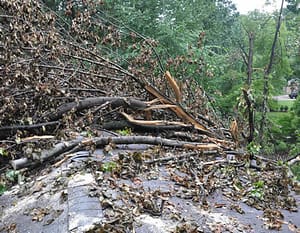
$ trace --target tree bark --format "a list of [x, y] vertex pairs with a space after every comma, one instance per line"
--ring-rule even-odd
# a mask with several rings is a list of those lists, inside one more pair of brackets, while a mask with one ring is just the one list
[[251, 87], [252, 80], [253, 64], [253, 50], [254, 38], [254, 34], [253, 32], [249, 32], [248, 34], [249, 42], [249, 48], [248, 57], [247, 61], [248, 59], [247, 66], [248, 66], [247, 73], [247, 80], [249, 88]]
[[75, 140], [67, 142], [62, 142], [57, 144], [52, 148], [47, 150], [43, 150], [40, 154], [34, 154], [33, 156], [36, 160], [25, 158], [21, 158], [10, 162], [14, 169], [18, 169], [29, 166], [35, 165], [41, 163], [61, 154], [69, 151], [77, 147], [78, 150], [82, 149], [86, 146], [94, 145], [98, 148], [102, 148], [109, 144], [140, 144], [159, 145], [169, 147], [189, 149], [201, 151], [217, 151], [221, 149], [217, 144], [213, 143], [198, 143], [167, 139], [159, 137], [145, 136], [121, 136], [119, 137], [105, 137], [95, 138], [89, 139], [79, 138]]
[[159, 137], [145, 136], [121, 136], [119, 137], [106, 137], [96, 138], [92, 139], [92, 143], [94, 143], [97, 147], [101, 147], [106, 145], [110, 143], [119, 144], [141, 144], [158, 145], [170, 147], [182, 148], [200, 150], [216, 150], [221, 148], [217, 145], [213, 143], [198, 143], [167, 139]]
[[148, 106], [145, 102], [131, 98], [113, 97], [91, 97], [93, 98], [88, 98], [74, 102], [64, 104], [57, 108], [56, 112], [49, 113], [45, 116], [44, 117], [48, 118], [51, 120], [56, 120], [60, 119], [63, 115], [64, 114], [72, 110], [76, 111], [80, 111], [86, 109], [96, 106], [99, 106], [108, 102], [115, 108], [120, 106], [129, 107], [133, 109], [134, 110], [142, 110], [148, 107]]
[[252, 97], [250, 93], [245, 89], [241, 90], [243, 91], [244, 98], [246, 102], [247, 106], [248, 119], [249, 129], [249, 135], [247, 137], [247, 142], [250, 143], [253, 141], [254, 137], [254, 132], [255, 128], [254, 121], [254, 109]]
[[193, 130], [193, 126], [172, 125], [146, 125], [136, 124], [132, 122], [120, 120], [121, 121], [112, 121], [103, 123], [102, 126], [104, 129], [111, 130], [118, 130], [126, 128], [131, 128], [135, 131], [160, 133], [164, 131], [188, 131]]
[[247, 105], [248, 120], [249, 132], [247, 137], [246, 135], [247, 142], [249, 143], [253, 141], [254, 137], [254, 126], [255, 128], [254, 119], [254, 111], [253, 100], [250, 95], [251, 86], [252, 84], [253, 64], [253, 55], [254, 39], [255, 35], [254, 32], [250, 32], [245, 29], [246, 30], [248, 35], [249, 45], [248, 54], [240, 44], [240, 46], [243, 53], [243, 57], [244, 61], [247, 66], [247, 89], [243, 89], [242, 92]]
[[262, 113], [262, 118], [260, 124], [260, 133], [259, 131], [261, 145], [263, 145], [264, 139], [264, 129], [266, 126], [267, 117], [266, 116], [268, 108], [268, 102], [267, 104], [268, 99], [269, 89], [269, 76], [271, 72], [274, 60], [276, 45], [279, 32], [281, 24], [282, 15], [284, 0], [282, 0], [279, 14], [275, 33], [270, 56], [269, 63], [267, 67], [264, 72], [264, 83], [263, 94]]
[[38, 132], [36, 131], [45, 133], [44, 130], [44, 129], [48, 130], [47, 129], [56, 127], [60, 124], [59, 121], [55, 121], [51, 122], [48, 122], [30, 125], [17, 125], [0, 127], [0, 139], [4, 139], [8, 137], [12, 136], [18, 132], [16, 131], [24, 131], [33, 132], [37, 133]]
[[174, 107], [169, 109], [171, 110], [180, 118], [186, 122], [192, 124], [195, 128], [196, 129], [207, 135], [212, 135], [212, 133], [207, 127], [202, 124], [191, 115], [184, 110], [181, 106], [177, 104], [173, 101], [166, 97], [151, 85], [145, 85], [144, 88], [151, 94], [160, 100], [161, 103], [166, 104], [170, 104], [176, 106]]

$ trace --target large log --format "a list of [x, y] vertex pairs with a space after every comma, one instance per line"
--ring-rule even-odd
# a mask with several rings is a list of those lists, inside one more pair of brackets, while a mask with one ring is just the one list
[[167, 139], [159, 137], [145, 136], [121, 136], [119, 137], [105, 137], [89, 139], [98, 147], [101, 147], [106, 145], [110, 143], [119, 144], [143, 144], [158, 145], [177, 148], [182, 148], [198, 150], [217, 150], [221, 148], [217, 145], [213, 143], [200, 143], [190, 142], [175, 140]]
[[177, 125], [150, 125], [136, 124], [136, 123], [123, 120], [119, 120], [121, 121], [115, 121], [105, 122], [101, 125], [104, 129], [111, 130], [118, 130], [123, 129], [127, 127], [128, 128], [134, 129], [134, 131], [147, 132], [151, 132], [158, 133], [166, 131], [188, 131], [193, 130], [193, 126], [191, 125], [187, 126]]
[[63, 115], [64, 114], [72, 110], [73, 111], [79, 111], [90, 108], [96, 106], [100, 106], [106, 103], [110, 103], [113, 108], [116, 108], [121, 106], [126, 107], [128, 107], [134, 110], [142, 110], [148, 107], [148, 105], [144, 102], [133, 98], [117, 97], [91, 97], [93, 98], [88, 98], [77, 101], [64, 104], [57, 108], [56, 112], [51, 112], [44, 116], [46, 118], [50, 119], [51, 121], [60, 119]]

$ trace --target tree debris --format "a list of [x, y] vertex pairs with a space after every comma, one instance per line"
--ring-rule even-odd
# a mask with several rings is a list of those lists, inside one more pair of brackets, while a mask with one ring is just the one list
[[[57, 193], [61, 192], [59, 203], [69, 210], [64, 202], [72, 203], [72, 197], [67, 192], [67, 186], [71, 191], [71, 176], [87, 172], [93, 181], [84, 193], [93, 197], [101, 214], [101, 219], [85, 232], [133, 232], [146, 222], [155, 218], [170, 232], [188, 232], [233, 231], [236, 226], [244, 232], [249, 232], [249, 227], [230, 217], [219, 218], [208, 210], [227, 208], [240, 214], [245, 213], [242, 204], [264, 211], [265, 225], [273, 229], [284, 227], [280, 208], [292, 211], [297, 211], [296, 201], [290, 192], [294, 185], [286, 167], [249, 153], [239, 142], [237, 123], [227, 130], [227, 123], [222, 123], [209, 108], [204, 108], [205, 100], [202, 88], [187, 80], [178, 83], [168, 70], [158, 70], [159, 62], [153, 50], [157, 41], [143, 38], [135, 44], [140, 50], [125, 61], [121, 58], [111, 59], [111, 51], [128, 47], [128, 35], [95, 13], [95, 9], [102, 9], [98, 1], [87, 1], [84, 10], [73, 15], [70, 7], [71, 1], [61, 6], [69, 21], [65, 21], [38, 1], [4, 0], [0, 5], [2, 55], [0, 59], [0, 144], [0, 195], [4, 184], [10, 187], [19, 183], [18, 197], [30, 194], [36, 202], [40, 198], [49, 205], [49, 197], [57, 202]], [[27, 208], [26, 213], [35, 223], [43, 221], [43, 227], [51, 226], [55, 220], [52, 216], [70, 218], [63, 210], [43, 207]], [[19, 227], [12, 222], [6, 209], [1, 216], [7, 224], [2, 226], [0, 221], [0, 230], [13, 231]], [[232, 203], [214, 202], [213, 197], [219, 193]], [[37, 179], [46, 180], [34, 187], [35, 175], [40, 172], [44, 174]], [[57, 173], [46, 173], [55, 168], [60, 169]], [[198, 89], [191, 94], [186, 94], [193, 88]], [[294, 158], [290, 163], [298, 162], [299, 158]], [[203, 218], [204, 225], [200, 224], [199, 217]], [[80, 214], [73, 209], [77, 219]], [[5, 208], [15, 208], [11, 205]]]

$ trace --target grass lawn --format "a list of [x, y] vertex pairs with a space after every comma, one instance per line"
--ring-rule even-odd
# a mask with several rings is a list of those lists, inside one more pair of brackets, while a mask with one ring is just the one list
[[[276, 124], [279, 124], [282, 118], [290, 116], [290, 113], [288, 112], [267, 112], [267, 116], [269, 120]], [[256, 120], [258, 123], [261, 119], [261, 112], [256, 112]]]
[[293, 100], [278, 100], [277, 102], [280, 109], [280, 106], [288, 106], [289, 111], [293, 106], [294, 102]]
[[281, 118], [288, 116], [289, 116], [290, 113], [288, 112], [268, 112], [267, 115], [270, 120], [274, 122], [276, 122]]

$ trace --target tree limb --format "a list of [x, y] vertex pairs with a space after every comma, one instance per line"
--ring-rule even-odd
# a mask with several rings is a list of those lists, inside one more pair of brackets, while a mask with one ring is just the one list
[[63, 115], [64, 114], [72, 110], [76, 111], [80, 111], [86, 109], [96, 106], [99, 106], [107, 102], [111, 102], [110, 103], [114, 108], [122, 106], [131, 108], [134, 110], [142, 110], [149, 106], [144, 102], [132, 98], [112, 97], [91, 97], [93, 98], [88, 98], [74, 102], [64, 104], [59, 107], [58, 108], [54, 113], [49, 113], [44, 117], [48, 117], [51, 120], [56, 120], [60, 119]]
[[31, 132], [42, 131], [46, 128], [51, 127], [57, 126], [61, 123], [58, 121], [51, 121], [53, 122], [48, 122], [36, 124], [30, 125], [17, 125], [0, 127], [0, 139], [4, 139], [17, 133], [17, 131], [27, 131]]
[[78, 151], [86, 146], [94, 145], [98, 148], [102, 148], [110, 143], [115, 144], [142, 144], [157, 145], [169, 147], [174, 147], [178, 148], [191, 149], [201, 151], [215, 151], [220, 149], [220, 147], [213, 143], [200, 143], [188, 142], [176, 140], [165, 139], [160, 137], [144, 136], [120, 136], [118, 137], [105, 137], [95, 138], [89, 139], [79, 138], [75, 140], [67, 142], [62, 142], [57, 144], [52, 148], [47, 150], [43, 150], [40, 154], [35, 153], [33, 156], [36, 160], [27, 158], [22, 158], [10, 161], [12, 166], [15, 170], [25, 167], [35, 165], [41, 163], [61, 154], [71, 150], [76, 147]]

